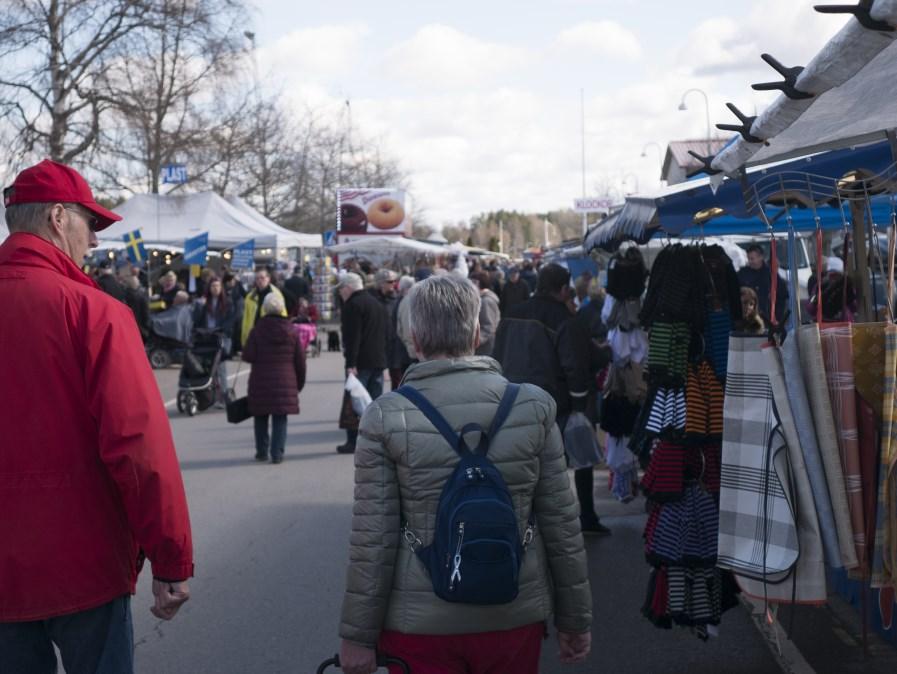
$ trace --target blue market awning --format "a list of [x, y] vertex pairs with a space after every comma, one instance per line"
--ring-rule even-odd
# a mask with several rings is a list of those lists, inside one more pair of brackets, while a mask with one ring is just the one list
[[[591, 231], [584, 241], [586, 251], [598, 247], [613, 249], [623, 240], [646, 241], [659, 232], [676, 236], [701, 229], [696, 225], [703, 221], [705, 234], [740, 234], [766, 231], [766, 224], [760, 216], [758, 204], [763, 204], [768, 217], [781, 232], [788, 228], [780, 207], [770, 206], [769, 202], [785, 198], [790, 202], [817, 203], [824, 228], [837, 229], [843, 225], [839, 210], [826, 204], [830, 201], [836, 204], [838, 181], [854, 171], [872, 177], [884, 173], [894, 162], [890, 146], [887, 142], [862, 147], [833, 151], [769, 166], [750, 169], [738, 179], [726, 179], [714, 193], [708, 178], [691, 181], [662, 189], [653, 195], [628, 196], [622, 210]], [[797, 230], [812, 230], [817, 226], [810, 208], [803, 214], [804, 209], [791, 209], [793, 227]]]

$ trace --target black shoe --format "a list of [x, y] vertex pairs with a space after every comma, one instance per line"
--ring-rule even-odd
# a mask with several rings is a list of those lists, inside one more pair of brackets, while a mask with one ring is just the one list
[[272, 456], [271, 461], [272, 464], [278, 464], [282, 463], [283, 459], [283, 455], [274, 455], [276, 456]]
[[611, 530], [600, 523], [600, 520], [596, 520], [589, 522], [582, 522], [581, 528], [584, 535], [604, 537], [612, 534]]
[[337, 446], [336, 451], [340, 454], [354, 454], [355, 450], [355, 445], [353, 444], [346, 443], [341, 445]]
[[268, 455], [256, 454], [254, 458], [255, 458], [256, 461], [261, 462], [266, 462], [268, 459]]

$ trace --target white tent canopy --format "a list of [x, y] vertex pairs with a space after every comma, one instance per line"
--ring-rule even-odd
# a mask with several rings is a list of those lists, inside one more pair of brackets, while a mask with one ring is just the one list
[[236, 209], [252, 218], [260, 230], [267, 233], [272, 232], [277, 236], [277, 248], [322, 248], [322, 235], [296, 232], [282, 227], [266, 217], [237, 195], [225, 196], [226, 201]]
[[[113, 210], [124, 218], [101, 232], [99, 238], [104, 241], [123, 241], [122, 237], [129, 232], [140, 229], [145, 245], [172, 246], [183, 246], [185, 239], [209, 232], [209, 248], [218, 250], [231, 248], [250, 239], [254, 239], [256, 248], [296, 247], [303, 238], [295, 238], [296, 233], [280, 228], [259, 214], [250, 215], [248, 203], [238, 208], [214, 192], [164, 196], [149, 194], [136, 195]], [[314, 246], [321, 247], [320, 237], [314, 237]], [[310, 239], [306, 247], [313, 247]], [[271, 224], [262, 224], [259, 218]]]
[[[897, 32], [882, 32], [865, 28], [852, 16], [843, 29], [830, 40], [798, 76], [794, 86], [798, 91], [815, 95], [811, 98], [795, 100], [782, 95], [751, 124], [750, 134], [769, 143], [751, 143], [739, 135], [713, 159], [712, 167], [730, 175], [747, 163], [758, 164], [884, 139], [886, 131], [897, 128], [897, 98], [893, 94], [893, 84], [897, 75]], [[897, 27], [897, 0], [873, 0], [871, 18]]]
[[386, 260], [394, 257], [430, 255], [444, 255], [450, 252], [446, 247], [422, 242], [400, 236], [382, 236], [376, 237], [366, 236], [355, 240], [331, 246], [326, 249], [329, 253], [349, 258], [358, 257], [369, 259], [374, 262]]

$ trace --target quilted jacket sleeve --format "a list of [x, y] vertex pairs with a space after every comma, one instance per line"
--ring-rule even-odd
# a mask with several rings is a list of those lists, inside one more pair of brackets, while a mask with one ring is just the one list
[[350, 557], [341, 616], [340, 635], [343, 639], [373, 648], [377, 642], [384, 620], [391, 591], [400, 533], [399, 488], [395, 464], [387, 454], [382, 410], [376, 402], [366, 410], [361, 422], [355, 457], [355, 497], [350, 544]]
[[549, 414], [546, 420], [546, 444], [540, 456], [540, 477], [536, 487], [534, 507], [536, 515], [538, 535], [542, 537], [554, 585], [555, 605], [555, 624], [558, 630], [573, 633], [583, 633], [590, 630], [592, 615], [592, 605], [585, 550], [579, 522], [578, 509], [569, 481], [560, 432], [554, 420], [554, 414]]

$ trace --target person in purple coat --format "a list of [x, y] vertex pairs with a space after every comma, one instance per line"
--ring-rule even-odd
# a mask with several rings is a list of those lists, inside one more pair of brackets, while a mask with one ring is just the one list
[[[281, 315], [284, 311], [284, 299], [279, 295], [270, 292], [263, 301], [262, 316], [250, 332], [242, 353], [242, 359], [252, 364], [248, 386], [249, 409], [254, 418], [256, 453], [254, 458], [258, 461], [267, 461], [270, 452], [271, 463], [277, 464], [282, 463], [286, 440], [287, 415], [299, 413], [298, 394], [304, 386], [306, 371], [305, 352], [289, 320]], [[269, 437], [269, 415], [271, 419], [271, 429]]]

